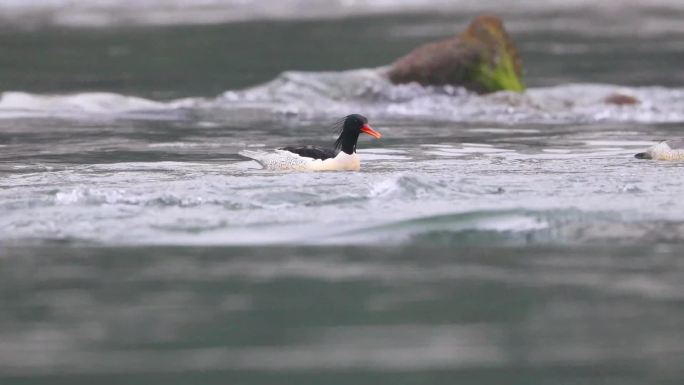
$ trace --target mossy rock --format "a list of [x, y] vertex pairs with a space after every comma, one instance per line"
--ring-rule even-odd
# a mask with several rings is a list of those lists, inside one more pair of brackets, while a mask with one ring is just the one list
[[476, 92], [485, 93], [503, 90], [522, 92], [525, 88], [522, 81], [522, 63], [516, 47], [505, 30], [502, 21], [497, 16], [483, 15], [473, 20], [464, 32], [454, 37], [420, 46], [395, 62], [389, 70], [388, 77], [395, 84], [417, 82], [423, 85], [448, 85], [461, 86]]

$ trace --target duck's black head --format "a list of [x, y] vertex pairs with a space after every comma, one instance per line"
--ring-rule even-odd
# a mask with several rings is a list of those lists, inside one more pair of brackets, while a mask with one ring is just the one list
[[337, 152], [342, 151], [350, 155], [356, 152], [356, 146], [360, 133], [363, 132], [376, 138], [380, 138], [381, 134], [371, 128], [368, 124], [367, 118], [358, 114], [352, 114], [344, 118], [341, 133], [335, 144], [335, 151]]

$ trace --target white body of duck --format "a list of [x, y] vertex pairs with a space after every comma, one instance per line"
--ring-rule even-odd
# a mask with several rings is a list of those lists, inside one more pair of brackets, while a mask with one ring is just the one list
[[288, 170], [297, 171], [360, 171], [360, 158], [356, 153], [348, 154], [341, 151], [333, 158], [329, 158], [324, 160], [305, 157], [295, 153], [285, 150], [279, 149], [273, 152], [255, 151], [244, 150], [238, 154], [255, 160], [267, 170], [278, 171], [284, 171]]
[[669, 140], [661, 142], [651, 147], [644, 152], [636, 154], [635, 157], [639, 159], [668, 160], [684, 160], [684, 139], [678, 139], [676, 140]]

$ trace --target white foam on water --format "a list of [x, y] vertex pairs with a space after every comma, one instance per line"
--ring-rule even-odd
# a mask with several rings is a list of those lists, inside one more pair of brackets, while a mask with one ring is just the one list
[[152, 101], [144, 98], [101, 92], [81, 93], [66, 95], [49, 95], [33, 94], [22, 92], [3, 92], [0, 101], [0, 108], [10, 110], [19, 110], [48, 112], [63, 112], [67, 111], [80, 112], [105, 113], [111, 113], [140, 110], [155, 109], [162, 109], [167, 107], [164, 103]]
[[[311, 120], [334, 119], [351, 111], [362, 111], [375, 119], [424, 119], [460, 122], [535, 123], [555, 124], [562, 123], [595, 123], [612, 122], [665, 123], [684, 122], [684, 88], [643, 87], [626, 88], [621, 86], [592, 84], [573, 84], [542, 88], [531, 88], [524, 93], [502, 92], [486, 95], [479, 95], [449, 86], [439, 87], [423, 87], [417, 84], [393, 85], [383, 75], [383, 69], [361, 69], [341, 72], [285, 72], [272, 81], [248, 89], [227, 91], [215, 99], [188, 98], [167, 102], [154, 101], [142, 98], [108, 93], [84, 93], [68, 95], [40, 95], [21, 92], [5, 92], [0, 95], [0, 118], [11, 119], [19, 116], [85, 118], [94, 116], [127, 117], [140, 112], [139, 117], [147, 119], [168, 119], [168, 111], [183, 110], [202, 112], [221, 112], [216, 119], [245, 119], [247, 109], [259, 117], [269, 116], [274, 119], [290, 116]], [[628, 93], [641, 101], [636, 105], [618, 106], [605, 103], [604, 99], [616, 93]]]

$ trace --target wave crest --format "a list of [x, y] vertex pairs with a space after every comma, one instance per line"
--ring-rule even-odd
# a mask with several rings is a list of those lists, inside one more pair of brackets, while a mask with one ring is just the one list
[[[85, 117], [99, 115], [131, 117], [131, 113], [144, 112], [146, 118], [168, 119], [168, 111], [189, 111], [219, 119], [233, 120], [245, 116], [245, 111], [258, 112], [253, 116], [278, 118], [284, 115], [294, 115], [309, 119], [328, 119], [359, 111], [375, 119], [429, 119], [435, 121], [520, 123], [568, 123], [623, 122], [657, 123], [684, 122], [684, 88], [638, 87], [634, 88], [597, 84], [573, 84], [542, 88], [532, 88], [524, 93], [502, 92], [486, 95], [478, 95], [454, 86], [421, 86], [417, 84], [393, 85], [384, 76], [384, 68], [333, 72], [285, 72], [270, 82], [243, 90], [230, 90], [215, 98], [187, 98], [165, 102], [109, 93], [85, 93], [70, 95], [38, 95], [19, 92], [5, 92], [0, 95], [0, 118], [11, 118], [19, 116], [48, 116]], [[635, 98], [638, 103], [630, 105], [607, 104], [606, 99], [617, 94]]]

